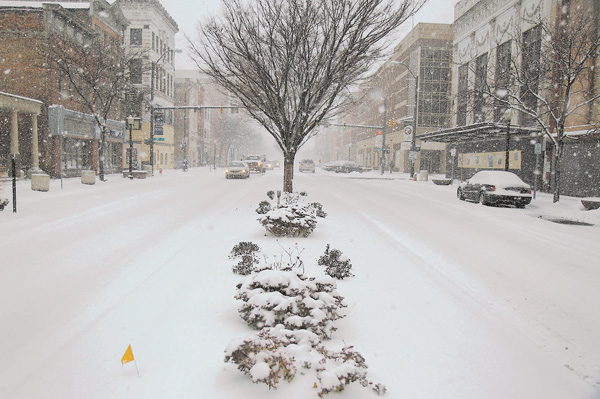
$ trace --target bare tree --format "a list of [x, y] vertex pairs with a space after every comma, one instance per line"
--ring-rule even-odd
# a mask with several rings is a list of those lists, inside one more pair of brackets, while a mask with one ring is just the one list
[[594, 87], [594, 72], [600, 47], [599, 21], [592, 1], [588, 6], [572, 2], [564, 2], [558, 9], [556, 21], [541, 20], [533, 21], [534, 28], [522, 34], [514, 34], [512, 38], [516, 49], [503, 66], [497, 61], [493, 72], [488, 74], [486, 85], [479, 88], [479, 92], [474, 93], [474, 98], [483, 97], [496, 112], [506, 109], [516, 110], [521, 116], [521, 125], [537, 125], [547, 139], [554, 147], [551, 173], [554, 202], [558, 202], [560, 198], [560, 177], [566, 126], [579, 124], [588, 126], [590, 133], [599, 128], [594, 109], [600, 94]]
[[276, 141], [284, 155], [284, 191], [291, 193], [294, 161], [297, 151], [312, 135], [319, 124], [326, 116], [335, 114], [343, 106], [341, 99], [351, 85], [355, 84], [383, 53], [386, 37], [419, 9], [425, 0], [259, 0], [249, 3], [239, 0], [224, 0], [223, 15], [211, 18], [198, 26], [198, 43], [190, 42], [198, 67], [239, 100], [248, 113], [261, 124]]
[[222, 159], [224, 153], [227, 156], [231, 150], [233, 153], [246, 154], [253, 153], [259, 150], [260, 140], [259, 134], [256, 130], [256, 126], [248, 116], [242, 113], [233, 113], [228, 115], [220, 115], [212, 117], [212, 133], [215, 139], [220, 143], [219, 155]]
[[105, 181], [104, 166], [104, 150], [107, 131], [107, 120], [111, 117], [120, 119], [120, 108], [125, 95], [131, 90], [131, 74], [141, 74], [142, 63], [137, 61], [141, 61], [141, 53], [127, 53], [120, 47], [115, 48], [95, 42], [82, 45], [64, 37], [58, 37], [41, 50], [45, 57], [47, 68], [55, 71], [68, 89], [64, 89], [60, 94], [64, 97], [71, 97], [81, 105], [84, 112], [89, 112], [94, 118], [101, 132], [101, 138], [98, 148], [99, 170], [99, 177], [101, 181]]

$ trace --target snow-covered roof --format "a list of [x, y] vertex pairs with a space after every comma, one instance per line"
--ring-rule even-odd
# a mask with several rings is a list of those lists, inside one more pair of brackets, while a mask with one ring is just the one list
[[90, 2], [66, 2], [44, 1], [29, 1], [23, 0], [17, 1], [9, 0], [0, 2], [0, 7], [5, 8], [42, 8], [45, 3], [57, 4], [64, 8], [71, 9], [86, 9], [90, 8]]

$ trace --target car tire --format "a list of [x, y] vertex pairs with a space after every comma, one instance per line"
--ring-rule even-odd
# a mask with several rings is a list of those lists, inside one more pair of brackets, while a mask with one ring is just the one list
[[481, 192], [479, 198], [478, 197], [478, 202], [479, 202], [483, 205], [488, 205], [488, 201], [486, 197], [484, 192]]
[[459, 188], [457, 191], [457, 198], [462, 201], [465, 201], [465, 199], [464, 195], [462, 191], [463, 190]]

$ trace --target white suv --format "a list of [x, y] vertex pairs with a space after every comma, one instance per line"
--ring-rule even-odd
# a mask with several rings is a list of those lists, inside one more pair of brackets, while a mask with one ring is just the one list
[[304, 160], [300, 161], [299, 170], [301, 172], [308, 172], [315, 173], [315, 164], [313, 160], [311, 159], [302, 159]]

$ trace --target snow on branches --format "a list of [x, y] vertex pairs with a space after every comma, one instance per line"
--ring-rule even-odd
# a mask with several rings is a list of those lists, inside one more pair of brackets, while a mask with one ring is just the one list
[[[317, 217], [325, 218], [327, 214], [323, 210], [321, 203], [315, 202], [306, 204], [303, 198], [307, 195], [304, 193], [283, 193], [283, 197], [279, 191], [276, 205], [266, 200], [260, 202], [256, 212], [261, 216], [257, 219], [266, 229], [267, 231], [276, 236], [299, 237], [308, 237], [315, 229], [317, 222]], [[274, 192], [270, 190], [267, 194], [271, 201], [274, 201]]]
[[337, 293], [335, 281], [329, 277], [309, 278], [294, 271], [286, 271], [265, 269], [251, 276], [244, 282], [238, 285], [238, 293], [235, 298], [244, 302], [239, 310], [242, 319], [255, 329], [261, 329], [265, 327], [273, 327], [280, 324], [291, 330], [301, 329], [310, 331], [322, 338], [331, 338], [332, 332], [336, 330], [334, 321], [343, 317], [341, 310], [346, 307], [341, 296]]
[[[319, 388], [317, 395], [321, 398], [329, 393], [343, 391], [347, 385], [357, 382], [366, 387], [371, 387], [379, 396], [386, 392], [385, 386], [367, 381], [367, 367], [364, 357], [350, 346], [344, 346], [340, 351], [332, 350], [325, 345], [323, 340], [329, 340], [336, 329], [335, 321], [346, 316], [343, 311], [346, 306], [344, 299], [337, 291], [337, 284], [331, 276], [311, 277], [304, 276], [304, 265], [300, 257], [301, 251], [285, 251], [290, 261], [285, 263], [282, 258], [269, 264], [266, 256], [264, 264], [255, 265], [256, 253], [260, 250], [257, 245], [250, 242], [242, 242], [232, 248], [231, 257], [242, 256], [240, 264], [245, 263], [246, 276], [237, 286], [236, 299], [242, 301], [239, 311], [240, 317], [258, 332], [246, 338], [232, 340], [225, 350], [225, 362], [236, 364], [239, 370], [251, 377], [253, 382], [266, 384], [269, 388], [275, 389], [280, 381], [292, 382], [299, 369], [302, 375], [311, 370], [315, 373], [315, 388]], [[349, 274], [350, 261], [342, 257], [339, 250], [330, 250], [328, 245], [325, 254], [318, 262], [329, 267], [342, 267]]]

